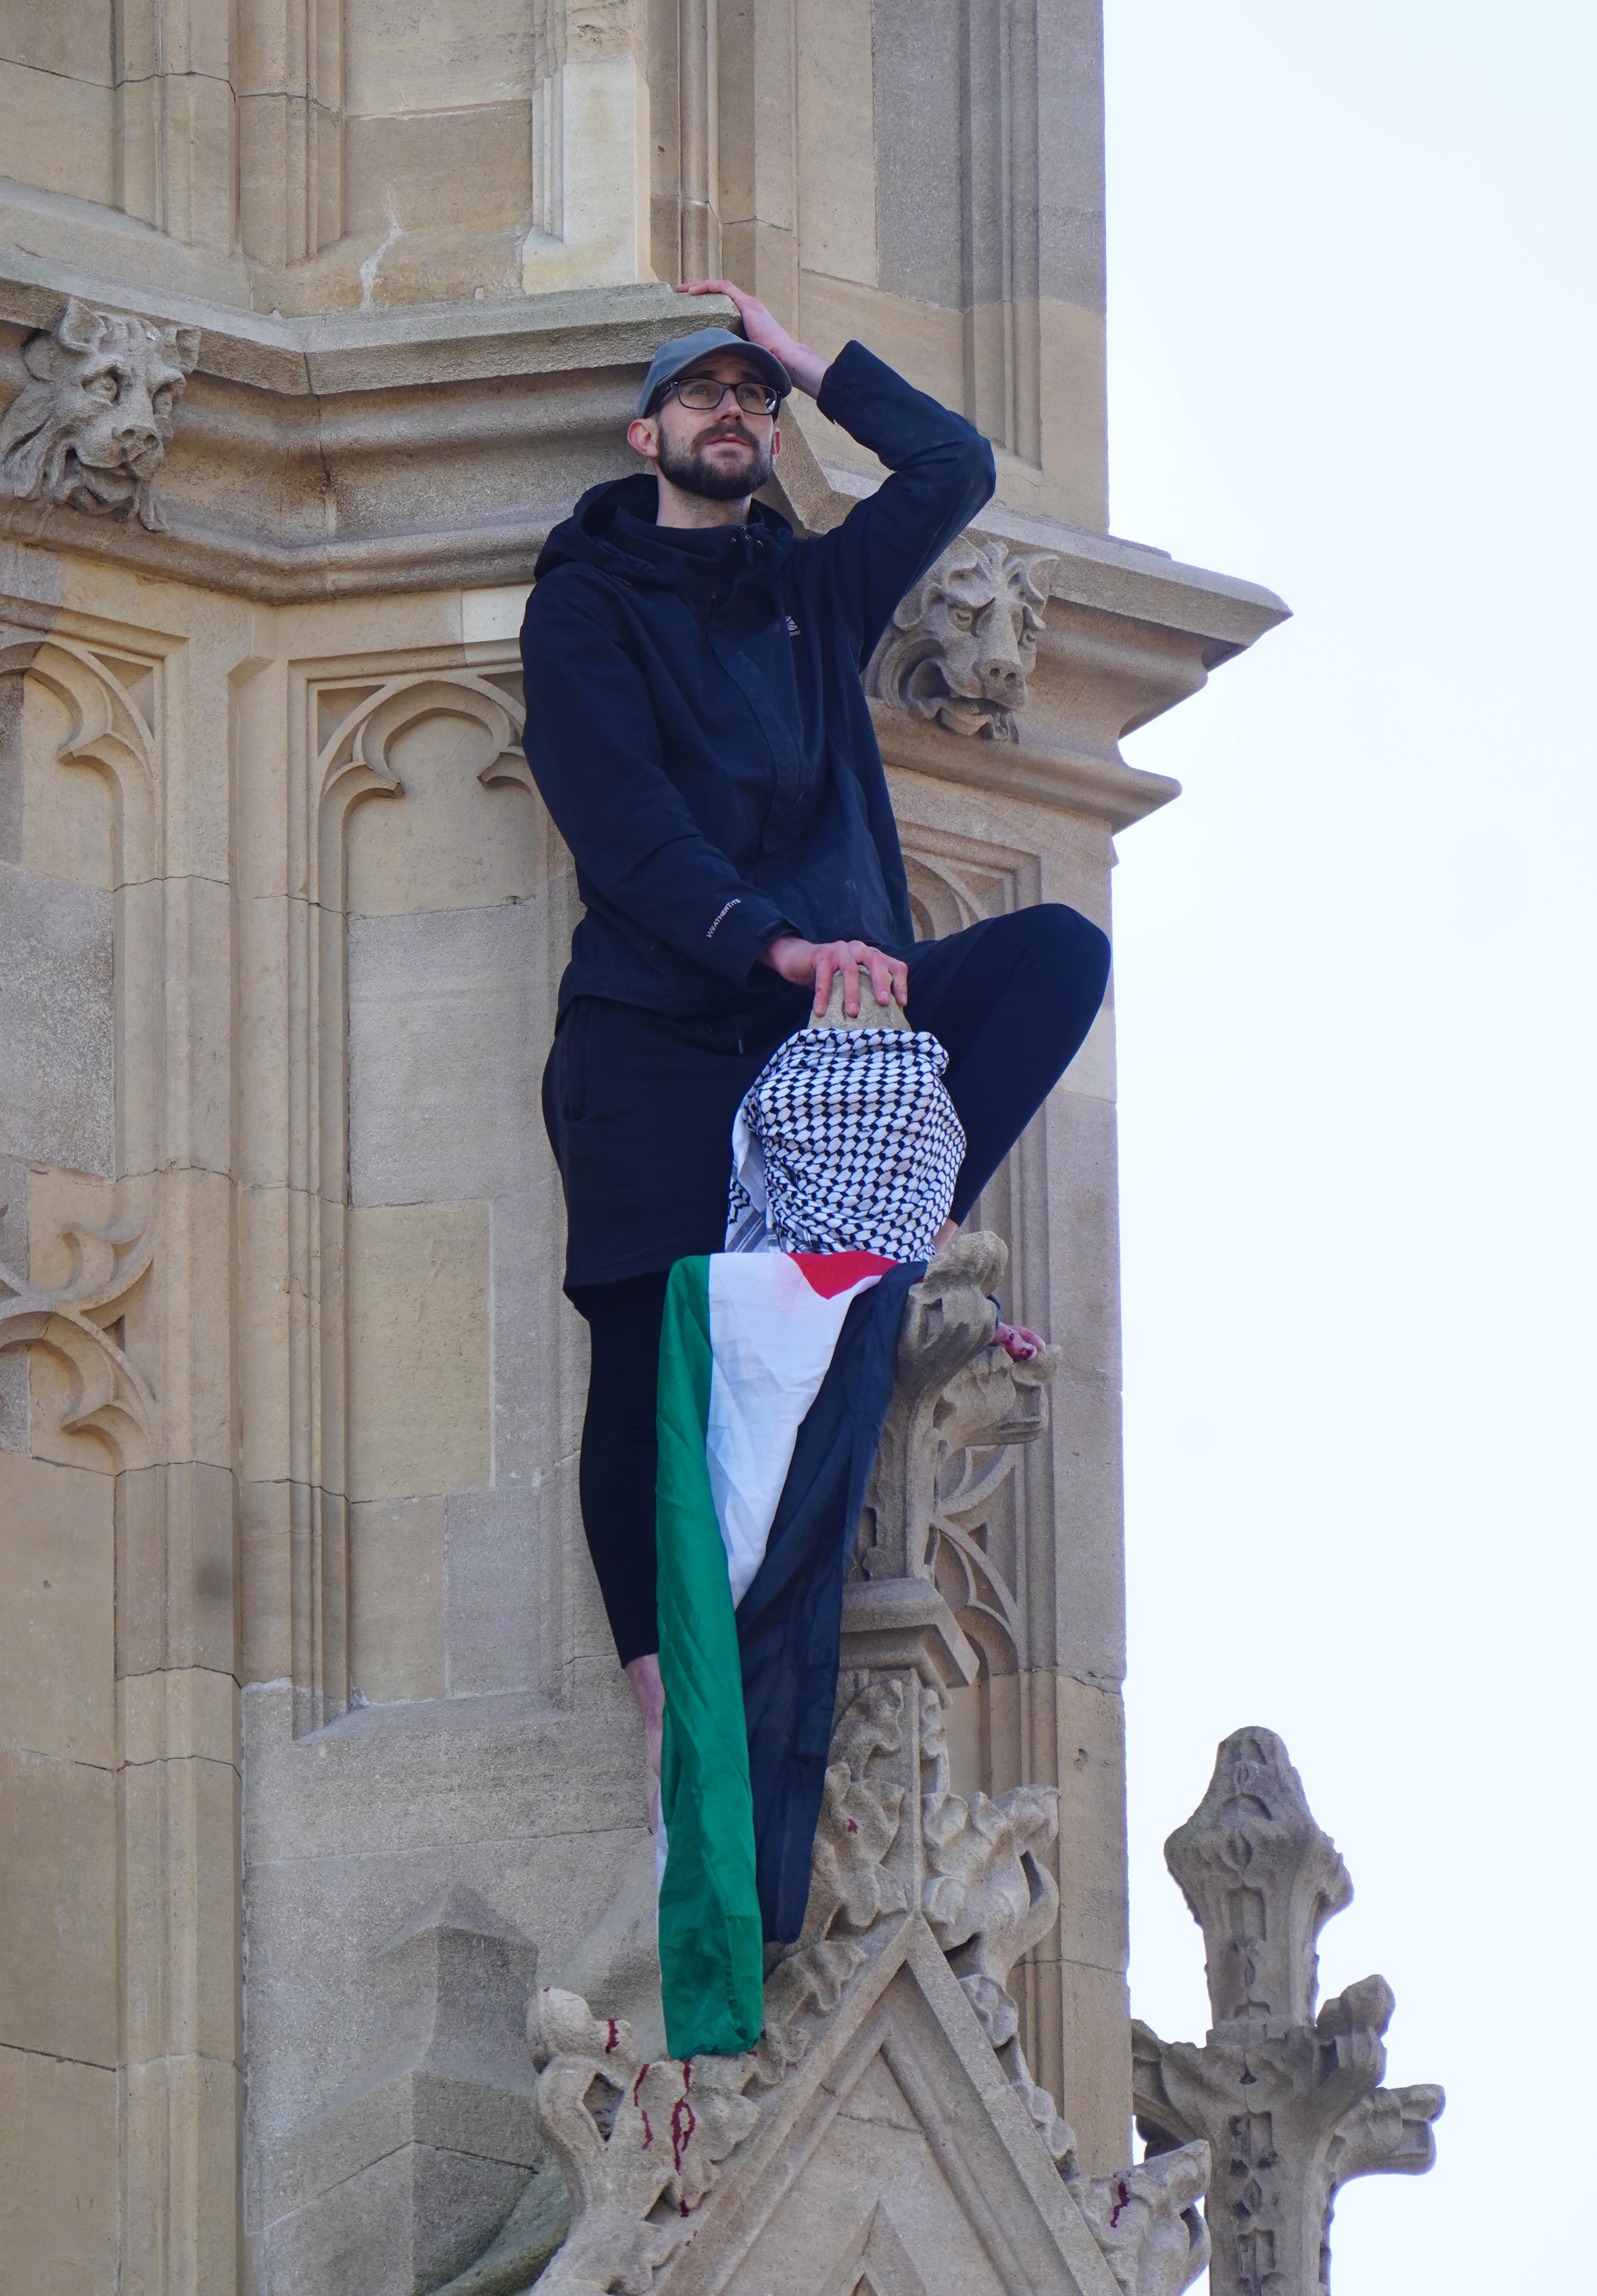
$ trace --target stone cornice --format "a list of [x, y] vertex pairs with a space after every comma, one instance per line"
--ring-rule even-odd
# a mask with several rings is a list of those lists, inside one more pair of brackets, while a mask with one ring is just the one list
[[127, 283], [88, 275], [0, 243], [0, 321], [26, 329], [49, 327], [67, 296], [192, 327], [201, 334], [197, 373], [292, 398], [324, 396], [633, 364], [643, 367], [663, 337], [736, 317], [732, 304], [718, 298], [686, 298], [661, 283], [573, 289], [516, 299], [330, 311], [310, 316], [267, 316], [162, 290], [129, 298]]
[[[528, 580], [545, 537], [584, 487], [633, 466], [623, 439], [643, 371], [662, 337], [733, 315], [729, 305], [651, 284], [554, 294], [520, 301], [271, 320], [169, 296], [136, 314], [194, 329], [199, 348], [159, 488], [169, 531], [160, 535], [38, 501], [0, 500], [0, 537], [80, 554], [271, 603]], [[119, 311], [140, 300], [41, 266], [11, 250], [0, 264], [0, 403], [27, 383], [20, 350], [29, 332], [53, 324], [67, 294]]]
[[[622, 436], [641, 372], [662, 335], [731, 314], [729, 307], [651, 284], [574, 291], [520, 300], [274, 319], [170, 295], [143, 301], [11, 249], [0, 255], [0, 396], [7, 399], [27, 381], [19, 353], [28, 332], [52, 324], [66, 294], [198, 331], [198, 353], [160, 488], [171, 531], [158, 536], [70, 509], [0, 502], [0, 535], [269, 602], [526, 581], [545, 536], [584, 486], [631, 467]], [[978, 532], [1056, 554], [1055, 599], [1199, 638], [1206, 668], [1248, 645], [1287, 611], [1268, 590], [1175, 563], [1162, 554], [992, 504], [979, 521]], [[835, 524], [871, 482], [817, 459], [797, 407], [785, 432], [781, 497], [812, 531]]]
[[[543, 540], [585, 487], [632, 467], [623, 436], [643, 368], [662, 334], [730, 312], [652, 284], [556, 293], [517, 303], [266, 319], [172, 297], [136, 316], [179, 331], [195, 351], [158, 488], [166, 532], [42, 499], [0, 499], [0, 537], [274, 604], [422, 590], [512, 588], [528, 583]], [[1267, 589], [1175, 562], [1164, 553], [1037, 517], [994, 501], [970, 530], [996, 579], [1011, 568], [1041, 609], [1041, 625], [1028, 631], [1020, 711], [971, 734], [950, 731], [957, 703], [938, 722], [873, 699], [884, 757], [901, 769], [1090, 814], [1118, 829], [1170, 800], [1177, 784], [1125, 765], [1119, 739], [1202, 685], [1208, 672], [1283, 618], [1287, 608]], [[821, 458], [822, 428], [800, 401], [789, 410], [773, 499], [811, 533], [833, 528], [874, 481]], [[29, 378], [20, 351], [30, 331], [56, 324], [65, 291], [115, 310], [102, 283], [66, 279], [13, 250], [0, 265], [0, 412]]]

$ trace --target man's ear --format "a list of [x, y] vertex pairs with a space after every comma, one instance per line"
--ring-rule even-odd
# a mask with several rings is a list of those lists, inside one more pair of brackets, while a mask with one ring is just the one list
[[771, 451], [773, 461], [778, 456], [781, 451], [780, 429], [774, 424]]
[[635, 452], [647, 460], [657, 461], [659, 427], [656, 419], [650, 417], [637, 417], [630, 423], [627, 434], [627, 442]]

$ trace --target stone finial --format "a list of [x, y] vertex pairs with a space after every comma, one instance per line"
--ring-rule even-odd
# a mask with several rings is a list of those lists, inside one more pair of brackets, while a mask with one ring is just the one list
[[0, 420], [0, 495], [137, 521], [151, 531], [165, 532], [168, 526], [152, 487], [172, 436], [176, 403], [199, 357], [200, 331], [98, 310], [74, 297], [66, 302], [52, 330], [30, 334], [21, 350], [30, 380]]
[[867, 671], [867, 692], [876, 698], [963, 735], [1019, 739], [1016, 713], [1024, 708], [1058, 554], [1020, 548], [968, 533], [954, 540], [900, 603]]
[[1220, 1746], [1214, 1776], [1200, 1808], [1167, 1842], [1167, 1860], [1204, 1933], [1214, 2026], [1204, 2046], [1162, 2041], [1144, 2025], [1134, 2025], [1134, 2104], [1151, 2159], [1194, 2139], [1208, 2142], [1215, 2161], [1208, 2206], [1213, 2296], [1329, 2296], [1329, 2226], [1338, 2188], [1355, 2177], [1376, 2172], [1423, 2172], [1435, 2160], [1432, 2124], [1444, 2109], [1444, 2092], [1433, 2084], [1384, 2090], [1385, 2034], [1396, 2005], [1383, 1978], [1365, 1978], [1316, 2009], [1316, 1936], [1326, 1920], [1351, 1900], [1351, 1882], [1333, 1844], [1314, 1821], [1281, 1740], [1257, 1727], [1234, 1734]]
[[1327, 1920], [1352, 1901], [1352, 1882], [1333, 1842], [1316, 1824], [1281, 1739], [1268, 1730], [1255, 1728], [1236, 1732], [1221, 1745], [1210, 1784], [1196, 1812], [1166, 1841], [1165, 1859], [1204, 1936], [1212, 2015], [1217, 2035], [1236, 2026], [1283, 2030], [1310, 2021], [1317, 1989], [1316, 1938]]
[[868, 973], [862, 969], [859, 977], [859, 1013], [850, 1018], [844, 1010], [845, 983], [841, 972], [833, 975], [828, 1004], [823, 1013], [812, 1013], [807, 1022], [807, 1029], [883, 1029], [907, 1030], [911, 1025], [898, 1004], [890, 995], [886, 1004], [879, 1003]]

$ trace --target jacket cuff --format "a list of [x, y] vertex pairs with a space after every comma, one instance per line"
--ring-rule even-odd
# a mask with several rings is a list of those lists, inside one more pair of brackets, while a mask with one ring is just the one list
[[[826, 368], [815, 402], [823, 415], [847, 429], [845, 416], [838, 410], [837, 399], [840, 396], [845, 405], [850, 393], [870, 376], [872, 370], [881, 373], [884, 365], [856, 339], [851, 339]], [[886, 371], [893, 381], [899, 380], [889, 368]]]
[[733, 898], [723, 910], [708, 932], [699, 960], [712, 971], [740, 986], [746, 985], [766, 947], [781, 934], [797, 931], [768, 898], [752, 889]]

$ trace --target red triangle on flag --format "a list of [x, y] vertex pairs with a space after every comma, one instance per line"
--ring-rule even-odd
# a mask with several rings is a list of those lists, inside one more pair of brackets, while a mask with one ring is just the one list
[[880, 1276], [898, 1263], [880, 1255], [863, 1251], [845, 1251], [829, 1254], [792, 1253], [788, 1256], [815, 1292], [823, 1299], [832, 1299], [869, 1278]]

